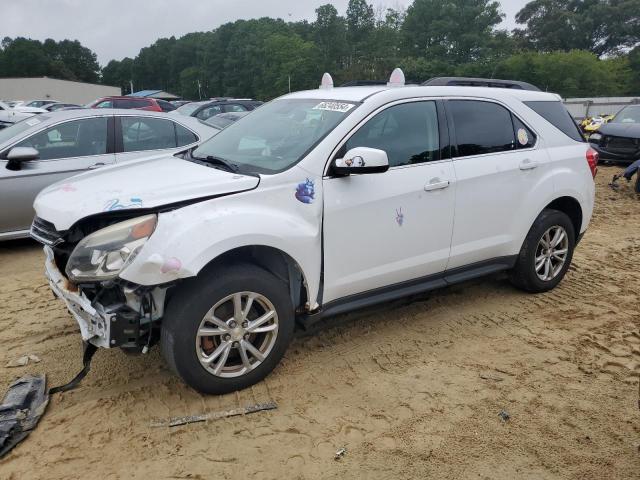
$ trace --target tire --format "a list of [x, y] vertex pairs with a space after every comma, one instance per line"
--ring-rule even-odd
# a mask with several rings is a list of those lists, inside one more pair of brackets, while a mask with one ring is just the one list
[[[162, 354], [169, 366], [190, 386], [201, 393], [210, 394], [223, 394], [246, 388], [262, 380], [272, 371], [282, 358], [293, 336], [294, 328], [294, 312], [287, 285], [264, 269], [248, 264], [239, 265], [216, 268], [182, 284], [169, 301], [163, 320], [160, 343]], [[246, 310], [251, 296], [251, 307], [246, 317], [236, 316], [238, 311], [234, 299], [240, 295], [240, 313]], [[258, 325], [258, 321], [270, 316], [270, 312], [275, 312], [267, 322]], [[210, 336], [198, 336], [199, 331], [213, 334]], [[216, 320], [211, 316], [213, 307], [222, 302], [213, 312]], [[238, 320], [234, 328], [229, 327], [234, 320]], [[256, 357], [255, 350], [264, 358]], [[213, 357], [211, 364], [205, 362]], [[248, 342], [254, 347], [251, 351]], [[223, 366], [218, 365], [224, 360]]]
[[[556, 287], [564, 277], [571, 263], [575, 245], [576, 234], [572, 221], [565, 213], [556, 210], [548, 209], [542, 212], [534, 222], [525, 239], [515, 265], [510, 274], [510, 281], [518, 288], [531, 293], [539, 293], [548, 291]], [[548, 232], [555, 237], [555, 233], [561, 229], [566, 233], [566, 245], [563, 239], [557, 248], [545, 249], [542, 243], [544, 235]], [[564, 262], [560, 264], [560, 254], [553, 254], [565, 249]], [[546, 258], [550, 259], [549, 275], [545, 275], [546, 269]], [[544, 261], [540, 270], [535, 269]], [[547, 257], [538, 261], [542, 256]]]

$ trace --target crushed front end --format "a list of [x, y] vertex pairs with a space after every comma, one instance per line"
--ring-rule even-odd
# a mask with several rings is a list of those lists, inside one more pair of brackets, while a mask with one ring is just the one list
[[159, 323], [164, 313], [165, 297], [170, 285], [160, 286], [142, 286], [120, 279], [117, 274], [130, 263], [153, 230], [155, 225], [154, 214], [127, 220], [114, 219], [89, 222], [65, 232], [58, 232], [53, 225], [39, 218], [35, 218], [30, 235], [44, 245], [45, 258], [45, 274], [55, 295], [63, 301], [78, 323], [83, 340], [97, 347], [108, 348], [119, 347], [130, 352], [142, 352], [155, 343], [159, 337]]

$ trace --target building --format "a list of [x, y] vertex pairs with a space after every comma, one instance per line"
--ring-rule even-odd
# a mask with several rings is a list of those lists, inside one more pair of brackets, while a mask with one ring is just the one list
[[127, 95], [128, 96], [139, 97], [152, 98], [162, 100], [170, 101], [175, 100], [179, 100], [180, 97], [170, 93], [160, 90], [144, 90]]
[[37, 99], [44, 100], [49, 99], [67, 103], [71, 103], [83, 105], [103, 96], [121, 96], [121, 89], [116, 87], [43, 77], [35, 78], [0, 78], [0, 99], [7, 100], [30, 100]]

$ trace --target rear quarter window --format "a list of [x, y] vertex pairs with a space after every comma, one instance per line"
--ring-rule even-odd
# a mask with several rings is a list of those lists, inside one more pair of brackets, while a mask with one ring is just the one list
[[580, 133], [578, 127], [569, 113], [560, 101], [529, 101], [523, 103], [548, 121], [566, 135], [572, 139], [579, 142], [584, 142], [584, 139]]

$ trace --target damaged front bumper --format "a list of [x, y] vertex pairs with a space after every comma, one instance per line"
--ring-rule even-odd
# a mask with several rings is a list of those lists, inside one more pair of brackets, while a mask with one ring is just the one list
[[[83, 341], [88, 342], [97, 347], [106, 348], [120, 347], [126, 349], [137, 350], [151, 343], [152, 327], [153, 323], [161, 318], [163, 310], [165, 290], [157, 288], [150, 292], [145, 292], [144, 296], [133, 289], [122, 289], [124, 301], [106, 305], [90, 299], [76, 286], [70, 283], [57, 267], [52, 249], [45, 246], [45, 275], [54, 294], [64, 302], [78, 324]], [[148, 308], [149, 305], [155, 305], [155, 308]]]

